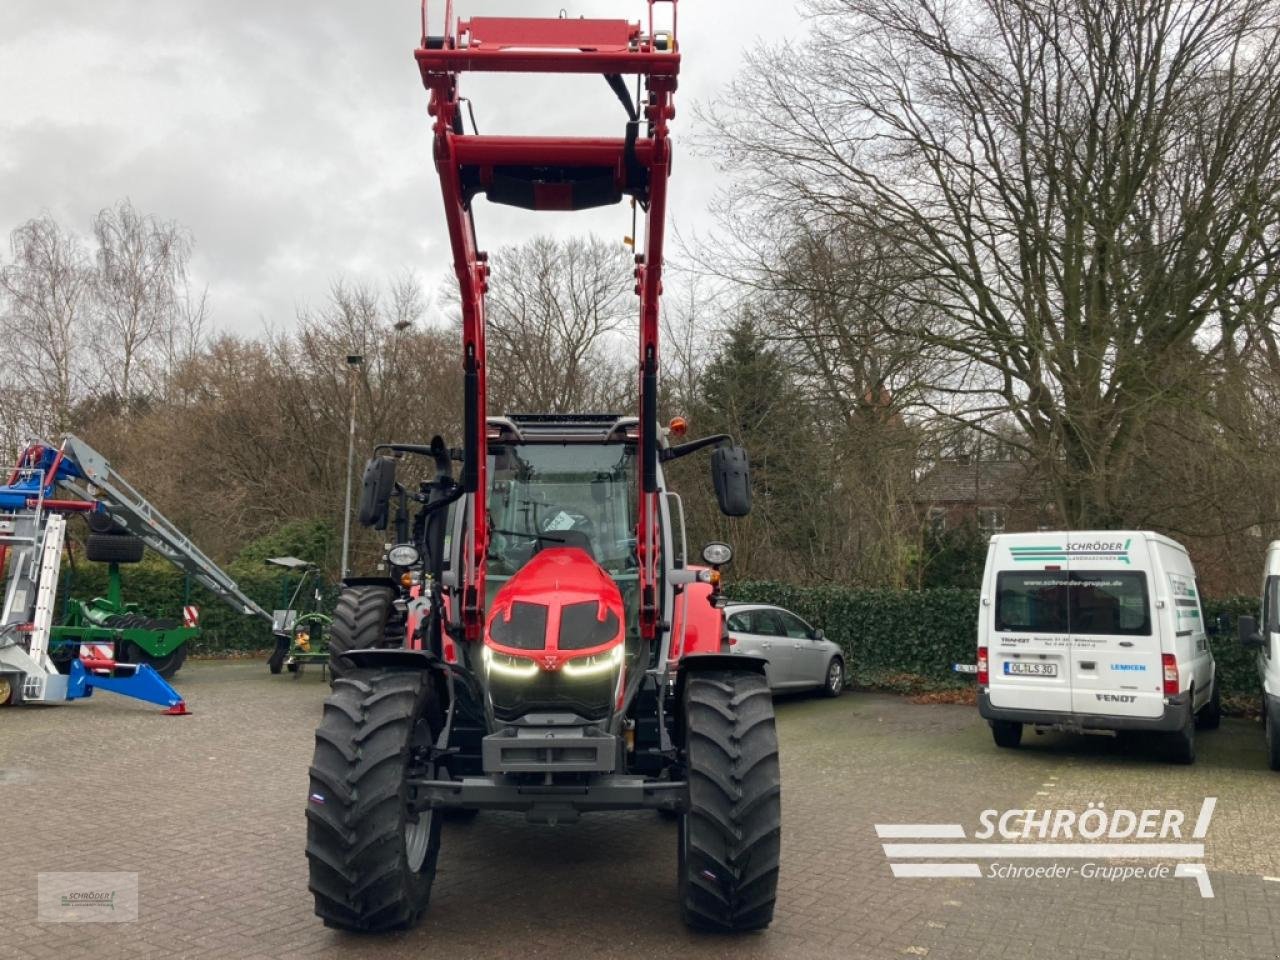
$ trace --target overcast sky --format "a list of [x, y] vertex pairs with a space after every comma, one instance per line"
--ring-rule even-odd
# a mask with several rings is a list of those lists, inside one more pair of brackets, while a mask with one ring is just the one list
[[[196, 239], [193, 272], [209, 289], [215, 327], [241, 333], [291, 324], [297, 303], [318, 302], [337, 276], [378, 282], [411, 268], [432, 284], [450, 268], [437, 181], [430, 159], [427, 102], [412, 55], [419, 29], [416, 0], [327, 3], [322, 0], [183, 0], [4, 0], [0, 24], [0, 228], [4, 231], [47, 211], [63, 225], [87, 233], [94, 212], [128, 196], [140, 211], [182, 223]], [[714, 163], [679, 149], [694, 127], [692, 105], [710, 100], [737, 71], [743, 49], [787, 33], [796, 23], [792, 0], [685, 0], [680, 5], [680, 39], [684, 57], [674, 130], [678, 146], [672, 184], [672, 213], [682, 232], [707, 227], [707, 205], [719, 181]], [[462, 93], [473, 98], [481, 133], [623, 134], [624, 113], [602, 79], [466, 76]], [[480, 244], [489, 249], [545, 231], [623, 236], [631, 226], [625, 206], [574, 214], [537, 214], [477, 203]], [[641, 0], [454, 0], [460, 14], [612, 16], [638, 19], [647, 7]]]

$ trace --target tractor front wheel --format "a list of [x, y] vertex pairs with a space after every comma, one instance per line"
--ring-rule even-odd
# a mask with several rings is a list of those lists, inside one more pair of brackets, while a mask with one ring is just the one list
[[15, 684], [13, 678], [8, 675], [0, 675], [0, 707], [9, 706], [14, 700]]
[[721, 670], [690, 674], [684, 688], [685, 749], [690, 807], [680, 818], [678, 831], [679, 893], [685, 923], [697, 929], [727, 932], [758, 930], [770, 924], [774, 910], [779, 866], [781, 826], [780, 781], [777, 739], [771, 693], [764, 675], [749, 671]]
[[309, 880], [317, 915], [330, 927], [359, 932], [380, 932], [411, 927], [419, 920], [429, 901], [440, 847], [441, 818], [437, 810], [415, 811], [408, 780], [438, 776], [431, 748], [444, 718], [429, 677], [416, 672], [352, 670], [336, 680], [317, 729], [307, 808]]
[[383, 646], [392, 610], [393, 593], [390, 587], [371, 585], [360, 585], [344, 589], [338, 599], [328, 633], [329, 669], [333, 683], [353, 670], [340, 656], [350, 650]]

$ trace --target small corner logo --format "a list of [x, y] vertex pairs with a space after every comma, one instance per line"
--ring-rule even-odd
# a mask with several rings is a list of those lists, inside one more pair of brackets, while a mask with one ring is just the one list
[[40, 922], [59, 923], [104, 923], [130, 922], [138, 920], [138, 877], [136, 873], [65, 872], [61, 873], [39, 873], [37, 879], [37, 917]]
[[1131, 563], [1129, 552], [1131, 544], [1131, 537], [1121, 541], [1096, 540], [1027, 546], [1010, 546], [1010, 553], [1014, 562], [1029, 563], [1042, 563], [1063, 562], [1071, 558], [1112, 559], [1127, 565]]

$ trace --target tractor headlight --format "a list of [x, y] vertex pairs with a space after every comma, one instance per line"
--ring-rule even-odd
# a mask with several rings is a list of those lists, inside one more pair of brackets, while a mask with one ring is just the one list
[[623, 651], [622, 645], [618, 645], [608, 651], [590, 656], [566, 661], [563, 665], [563, 671], [567, 677], [585, 677], [598, 676], [610, 673], [621, 663]]
[[510, 678], [526, 679], [534, 677], [538, 672], [538, 665], [531, 660], [513, 657], [503, 653], [496, 652], [486, 645], [482, 649], [482, 659], [487, 672]]
[[717, 567], [726, 565], [732, 560], [732, 548], [727, 544], [722, 542], [714, 541], [706, 544], [703, 549], [702, 554], [703, 559], [708, 565]]
[[394, 566], [407, 567], [415, 565], [420, 560], [420, 553], [415, 545], [402, 542], [391, 547], [387, 555], [388, 562]]

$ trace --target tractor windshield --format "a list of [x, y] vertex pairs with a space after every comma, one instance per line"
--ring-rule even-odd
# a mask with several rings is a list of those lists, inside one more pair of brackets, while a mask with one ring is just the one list
[[489, 520], [491, 534], [487, 569], [491, 577], [505, 579], [521, 568], [537, 551], [564, 545], [583, 549], [626, 590], [622, 583], [636, 575], [636, 458], [633, 444], [551, 444], [491, 445], [489, 452]]

